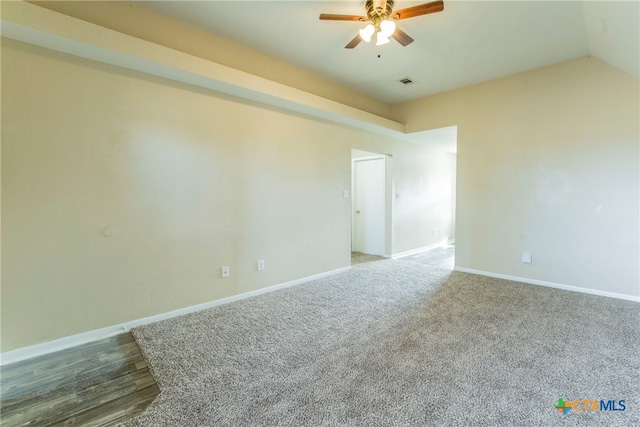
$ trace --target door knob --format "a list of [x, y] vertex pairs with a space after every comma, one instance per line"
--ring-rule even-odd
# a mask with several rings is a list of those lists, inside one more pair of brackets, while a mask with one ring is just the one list
[[356, 210], [356, 214], [360, 214], [362, 212], [360, 210]]

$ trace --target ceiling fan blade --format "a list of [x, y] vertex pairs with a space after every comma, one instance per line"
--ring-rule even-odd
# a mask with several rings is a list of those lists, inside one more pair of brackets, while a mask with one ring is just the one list
[[361, 36], [358, 33], [355, 38], [350, 41], [345, 47], [347, 49], [352, 49], [356, 47], [362, 40]]
[[442, 0], [432, 2], [412, 7], [400, 10], [393, 13], [393, 18], [397, 20], [405, 19], [414, 17], [433, 13], [440, 12], [444, 9], [444, 4]]
[[319, 17], [320, 20], [327, 20], [348, 21], [366, 21], [366, 18], [361, 16], [349, 15], [326, 14], [321, 14]]
[[403, 46], [407, 46], [408, 45], [414, 41], [409, 35], [397, 27], [394, 33], [393, 33], [391, 37], [395, 39], [397, 41]]

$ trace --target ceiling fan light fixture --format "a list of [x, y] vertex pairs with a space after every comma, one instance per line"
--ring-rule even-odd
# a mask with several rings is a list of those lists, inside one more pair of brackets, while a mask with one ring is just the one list
[[366, 16], [352, 15], [320, 14], [319, 19], [322, 20], [359, 22], [366, 25], [358, 33], [345, 47], [347, 49], [354, 49], [361, 41], [370, 42], [373, 34], [376, 34], [376, 46], [384, 45], [390, 42], [391, 37], [404, 47], [414, 42], [414, 39], [396, 26], [395, 20], [402, 20], [419, 16], [440, 12], [444, 10], [444, 4], [443, 0], [434, 0], [428, 3], [409, 7], [395, 12], [393, 9], [396, 0], [365, 0], [365, 6]]
[[378, 32], [377, 34], [376, 45], [377, 46], [383, 45], [389, 43], [390, 41], [390, 39], [385, 35], [381, 32]]
[[360, 30], [359, 29], [359, 34], [362, 39], [366, 42], [370, 42], [371, 38], [375, 31], [375, 29], [373, 25], [369, 24], [364, 28]]
[[395, 32], [396, 28], [396, 23], [391, 20], [385, 20], [380, 23], [380, 31], [384, 36], [388, 38], [389, 37]]

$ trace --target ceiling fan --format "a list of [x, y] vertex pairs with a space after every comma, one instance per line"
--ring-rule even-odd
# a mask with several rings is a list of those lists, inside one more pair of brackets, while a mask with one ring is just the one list
[[435, 1], [420, 5], [411, 7], [394, 12], [393, 10], [394, 0], [367, 0], [365, 5], [366, 11], [366, 16], [327, 14], [321, 14], [318, 19], [323, 20], [351, 21], [364, 22], [368, 22], [367, 26], [359, 31], [358, 35], [347, 44], [345, 48], [350, 49], [355, 48], [362, 40], [369, 42], [374, 34], [376, 34], [376, 45], [382, 45], [389, 42], [389, 37], [393, 38], [403, 46], [406, 46], [414, 41], [410, 36], [400, 29], [396, 27], [395, 21], [438, 12], [444, 10], [444, 5], [442, 0]]

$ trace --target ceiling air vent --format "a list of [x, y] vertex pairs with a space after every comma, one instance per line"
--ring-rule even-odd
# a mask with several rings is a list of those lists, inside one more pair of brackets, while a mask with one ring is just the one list
[[405, 77], [405, 78], [400, 79], [397, 81], [401, 83], [404, 85], [409, 85], [415, 83], [415, 81], [409, 77]]

